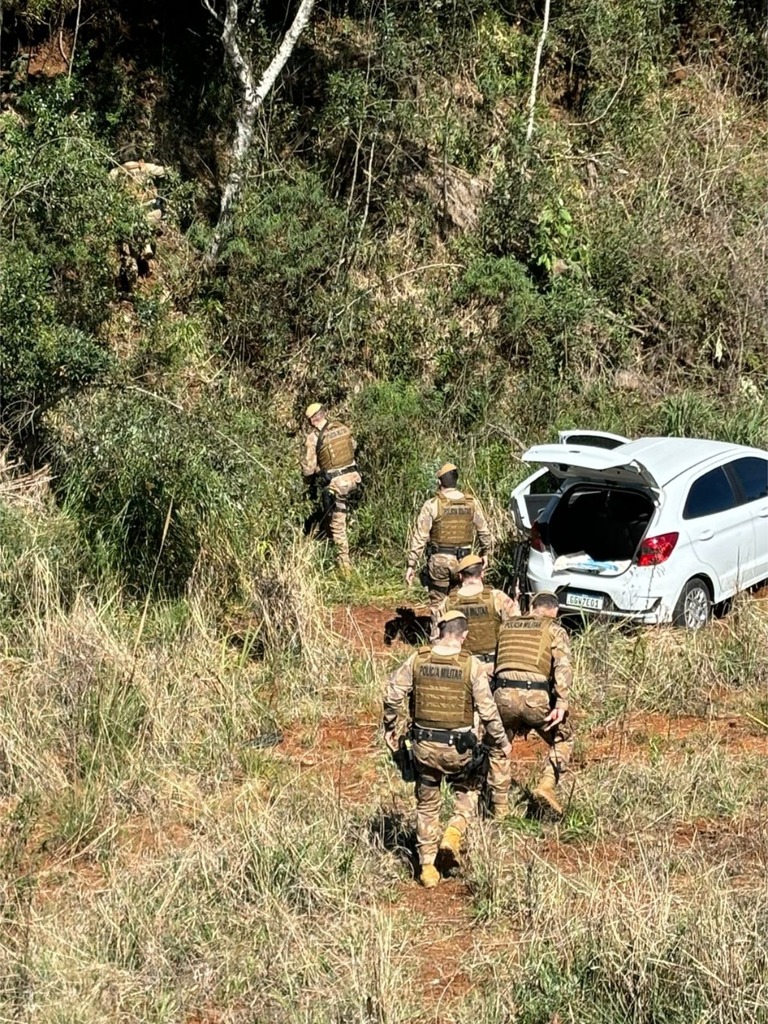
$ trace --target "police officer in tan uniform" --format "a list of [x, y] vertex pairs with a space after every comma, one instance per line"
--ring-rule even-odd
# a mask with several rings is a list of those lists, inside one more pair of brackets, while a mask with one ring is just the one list
[[484, 663], [488, 672], [492, 674], [499, 628], [506, 619], [521, 616], [517, 600], [500, 590], [486, 586], [484, 579], [485, 566], [481, 557], [470, 553], [458, 563], [460, 586], [433, 609], [433, 635], [436, 635], [437, 625], [449, 610], [458, 610], [468, 618], [469, 632], [463, 648]]
[[432, 607], [438, 606], [456, 584], [459, 560], [471, 552], [477, 534], [479, 553], [486, 562], [492, 541], [485, 515], [479, 501], [457, 489], [458, 471], [454, 464], [448, 463], [440, 468], [437, 475], [439, 487], [437, 494], [423, 505], [410, 541], [405, 580], [407, 587], [413, 583], [416, 567], [427, 544], [429, 557], [427, 563], [429, 602]]
[[[468, 825], [476, 817], [479, 780], [461, 775], [472, 759], [472, 749], [478, 742], [473, 730], [475, 713], [479, 716], [491, 741], [499, 745], [497, 753], [500, 758], [508, 757], [511, 749], [488, 685], [488, 678], [483, 665], [462, 648], [468, 634], [468, 622], [460, 612], [452, 611], [440, 622], [439, 635], [432, 645], [423, 647], [406, 661], [390, 678], [384, 702], [383, 728], [385, 741], [393, 752], [397, 747], [397, 723], [400, 716], [408, 715], [412, 722], [413, 753], [416, 773], [417, 839], [421, 884], [430, 889], [439, 883], [440, 875], [435, 863], [439, 851], [447, 868], [457, 865], [462, 838]], [[439, 821], [441, 783], [444, 778], [455, 793], [454, 813], [441, 837]]]
[[300, 466], [305, 480], [313, 489], [319, 486], [323, 513], [319, 531], [327, 535], [328, 530], [338, 550], [339, 563], [343, 571], [348, 572], [351, 568], [347, 530], [348, 499], [351, 494], [358, 489], [362, 481], [355, 460], [356, 443], [350, 429], [338, 421], [329, 421], [324, 408], [318, 403], [312, 403], [306, 410], [305, 414], [311, 428], [306, 437], [305, 452]]
[[[557, 784], [572, 755], [574, 742], [573, 730], [569, 716], [569, 693], [573, 677], [570, 642], [567, 632], [556, 620], [559, 603], [555, 594], [541, 592], [533, 596], [529, 616], [509, 619], [499, 627], [495, 667], [491, 688], [509, 740], [533, 730], [549, 745], [547, 763], [532, 795], [537, 804], [560, 816], [563, 810], [557, 794]], [[491, 748], [488, 782], [492, 813], [500, 816], [507, 810], [511, 776], [510, 763]]]

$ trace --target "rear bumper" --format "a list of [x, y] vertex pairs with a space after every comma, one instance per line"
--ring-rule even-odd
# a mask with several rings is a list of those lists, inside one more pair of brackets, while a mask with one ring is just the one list
[[659, 607], [648, 611], [639, 612], [635, 611], [624, 611], [613, 609], [594, 610], [568, 605], [560, 599], [560, 614], [576, 617], [585, 617], [607, 619], [619, 622], [651, 624], [657, 624], [668, 621], [670, 617], [661, 615]]
[[[637, 585], [637, 593], [633, 594], [634, 587], [623, 588], [620, 594], [604, 586], [606, 581], [595, 577], [569, 577], [566, 582], [562, 577], [538, 578], [529, 574], [528, 580], [530, 592], [549, 591], [555, 593], [560, 601], [560, 613], [569, 615], [636, 623], [657, 624], [671, 621], [674, 602], [665, 595], [649, 594], [646, 590]], [[603, 598], [603, 606], [600, 610], [581, 607], [567, 602], [567, 595], [570, 590]]]

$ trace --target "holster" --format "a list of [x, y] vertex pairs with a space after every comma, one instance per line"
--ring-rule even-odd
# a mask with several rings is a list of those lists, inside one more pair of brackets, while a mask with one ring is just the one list
[[329, 487], [324, 486], [321, 492], [321, 504], [324, 517], [329, 515], [334, 511], [337, 499], [333, 491]]
[[404, 782], [410, 783], [415, 781], [415, 767], [411, 741], [409, 737], [401, 736], [399, 742], [398, 749], [392, 753], [392, 759], [400, 774]]
[[460, 560], [471, 552], [471, 545], [458, 547], [443, 545], [439, 545], [430, 543], [428, 547], [428, 557], [432, 557], [439, 554], [449, 555]]
[[461, 734], [461, 738], [455, 742], [455, 748], [459, 754], [471, 751], [471, 759], [463, 768], [449, 776], [450, 782], [463, 782], [473, 779], [483, 779], [487, 773], [489, 766], [489, 749], [485, 744], [479, 741], [477, 737], [471, 730]]

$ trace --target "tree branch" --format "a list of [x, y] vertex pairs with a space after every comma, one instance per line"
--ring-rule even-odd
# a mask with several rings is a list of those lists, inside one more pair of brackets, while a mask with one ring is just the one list
[[297, 13], [278, 50], [258, 84], [254, 83], [253, 68], [241, 49], [237, 31], [238, 5], [237, 0], [227, 0], [224, 19], [217, 11], [212, 0], [202, 0], [205, 7], [222, 25], [222, 41], [225, 51], [242, 87], [242, 98], [237, 120], [236, 134], [232, 149], [230, 172], [222, 194], [219, 217], [205, 260], [206, 267], [210, 269], [217, 261], [222, 245], [229, 233], [235, 208], [242, 192], [248, 156], [254, 132], [256, 115], [288, 60], [301, 34], [308, 22], [316, 0], [301, 0]]

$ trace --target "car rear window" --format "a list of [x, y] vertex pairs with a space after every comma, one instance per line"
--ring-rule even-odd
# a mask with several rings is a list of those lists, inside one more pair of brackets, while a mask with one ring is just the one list
[[723, 468], [719, 467], [705, 474], [692, 484], [685, 505], [683, 513], [683, 519], [688, 520], [702, 517], [721, 512], [738, 504], [737, 500], [730, 482]]
[[608, 450], [612, 450], [620, 446], [625, 443], [616, 439], [607, 437], [574, 433], [567, 436], [567, 445], [588, 446]]
[[744, 501], [748, 503], [768, 496], [768, 460], [757, 457], [744, 457], [733, 462], [729, 466], [738, 479], [744, 494]]

